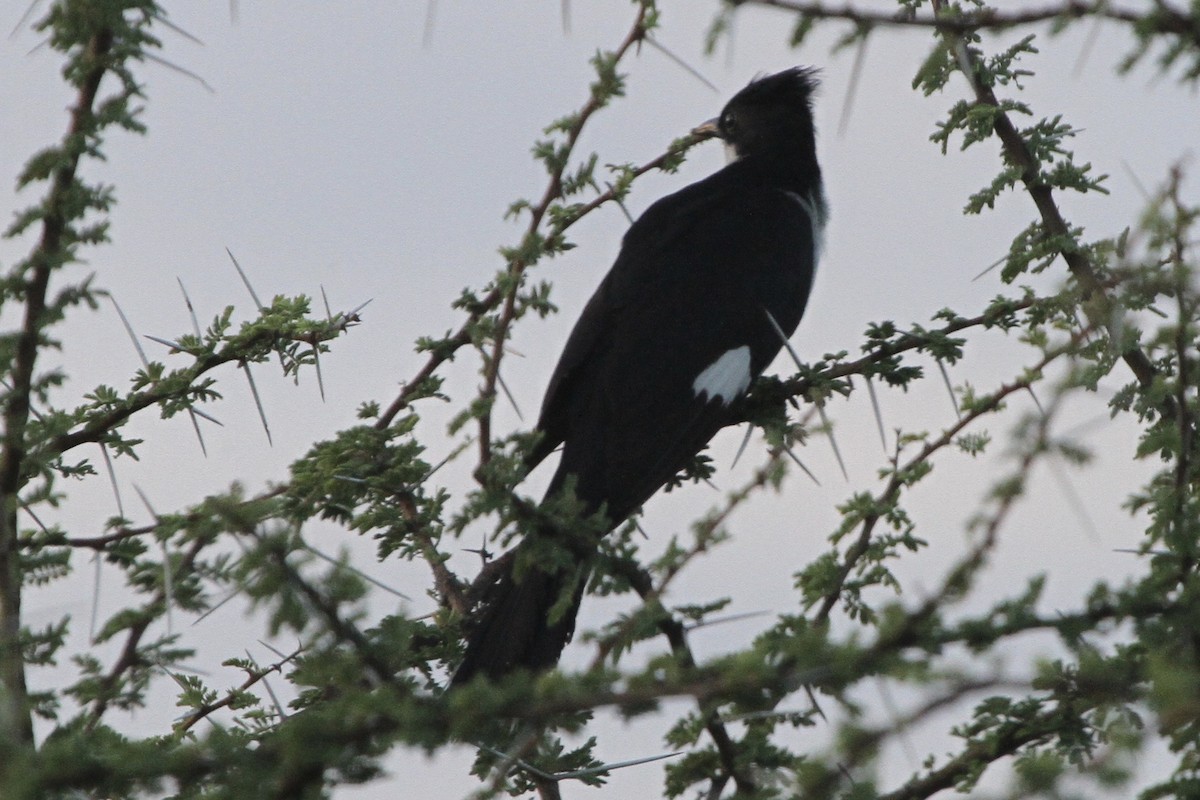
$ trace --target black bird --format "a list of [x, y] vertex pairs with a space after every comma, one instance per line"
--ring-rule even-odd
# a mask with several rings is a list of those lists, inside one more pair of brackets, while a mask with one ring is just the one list
[[[802, 317], [820, 252], [827, 211], [816, 153], [811, 103], [816, 83], [812, 69], [795, 68], [754, 80], [729, 101], [718, 117], [697, 129], [723, 139], [731, 162], [718, 172], [654, 203], [628, 230], [616, 262], [581, 313], [550, 381], [537, 427], [542, 435], [529, 458], [531, 468], [562, 444], [562, 458], [545, 498], [572, 490], [585, 516], [602, 512], [610, 532], [677, 474], [728, 421], [730, 408], [773, 360]], [[515, 566], [487, 589], [469, 631], [466, 654], [452, 681], [458, 685], [479, 674], [498, 677], [516, 669], [542, 670], [554, 666], [571, 635], [597, 543], [594, 534], [574, 536], [545, 524], [517, 547]], [[530, 539], [559, 542], [567, 557], [546, 558]]]

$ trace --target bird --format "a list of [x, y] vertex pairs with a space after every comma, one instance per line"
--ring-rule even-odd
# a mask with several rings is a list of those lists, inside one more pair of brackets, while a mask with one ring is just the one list
[[626, 231], [615, 262], [585, 306], [569, 337], [547, 387], [536, 430], [540, 436], [525, 461], [530, 470], [561, 446], [562, 454], [541, 505], [571, 497], [580, 519], [600, 519], [578, 534], [542, 521], [517, 545], [514, 559], [485, 589], [468, 620], [465, 654], [450, 682], [460, 686], [481, 675], [495, 680], [519, 669], [537, 673], [554, 667], [574, 631], [576, 617], [601, 537], [616, 528], [683, 469], [732, 418], [733, 408], [772, 361], [798, 325], [807, 304], [821, 250], [828, 212], [817, 152], [812, 100], [817, 87], [816, 69], [795, 67], [754, 79], [729, 100], [718, 116], [693, 130], [698, 136], [723, 140], [728, 163], [716, 173], [654, 202]]

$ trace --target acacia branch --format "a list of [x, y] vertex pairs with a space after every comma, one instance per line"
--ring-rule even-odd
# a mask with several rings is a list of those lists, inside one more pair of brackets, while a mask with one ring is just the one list
[[[952, 444], [956, 436], [980, 418], [999, 409], [1006, 398], [1015, 393], [1028, 390], [1044, 369], [1058, 358], [1072, 351], [1083, 334], [1079, 332], [1068, 344], [1047, 354], [1035, 365], [1026, 371], [1026, 376], [1006, 384], [973, 405], [971, 409], [935, 439], [926, 443], [919, 452], [902, 465], [896, 459], [886, 488], [872, 501], [875, 509], [887, 509], [893, 507], [904, 487], [908, 485], [906, 478], [915, 468], [931, 459], [934, 454]], [[868, 552], [875, 528], [883, 516], [884, 510], [876, 510], [864, 516], [859, 537], [847, 551], [838, 569], [838, 573], [833, 585], [826, 593], [814, 618], [815, 623], [824, 624], [840, 597], [847, 581], [859, 560]]]
[[[515, 289], [506, 291], [497, 285], [470, 307], [467, 317], [456, 331], [438, 344], [430, 353], [422, 367], [406, 381], [400, 392], [375, 423], [381, 429], [389, 426], [398, 414], [407, 407], [444, 363], [453, 359], [458, 350], [472, 343], [472, 332], [484, 317], [502, 307], [503, 331], [512, 321], [512, 311], [507, 308], [515, 296]], [[561, 198], [562, 180], [565, 164], [554, 170], [540, 201], [530, 208], [530, 222], [526, 229], [526, 237], [536, 234], [553, 204]], [[590, 201], [570, 210], [552, 223], [551, 236], [559, 236], [597, 208], [620, 198], [622, 191], [613, 187], [598, 195]], [[653, 170], [666, 168], [703, 137], [688, 136], [679, 140], [662, 154], [630, 170], [628, 174], [635, 178]], [[640, 6], [638, 16], [633, 27], [616, 52], [621, 57], [645, 37], [645, 8]], [[580, 118], [569, 134], [568, 155], [582, 130], [582, 124], [600, 108], [593, 108], [594, 99], [590, 99], [579, 112]], [[507, 275], [520, 275], [529, 265], [522, 259], [515, 259], [508, 265]], [[493, 372], [490, 362], [484, 377]], [[493, 394], [495, 379], [488, 379]]]
[[943, 790], [952, 788], [964, 779], [977, 774], [981, 763], [989, 763], [1015, 754], [1028, 745], [1051, 738], [1063, 731], [1063, 717], [1065, 710], [1056, 707], [1030, 718], [1007, 723], [996, 735], [972, 741], [957, 755], [941, 767], [914, 778], [896, 790], [880, 796], [878, 800], [923, 800]]
[[[316, 612], [323, 620], [326, 628], [339, 642], [351, 646], [365, 668], [363, 676], [368, 685], [377, 686], [387, 683], [391, 674], [391, 668], [381, 660], [376, 650], [354, 622], [342, 618], [336, 602], [309, 583], [287, 559], [289, 552], [271, 546], [268, 552], [269, 558], [282, 572], [288, 584], [298, 591], [312, 611]], [[261, 548], [268, 544], [257, 530], [248, 530], [244, 532], [256, 541]]]
[[[237, 335], [226, 341], [220, 350], [199, 355], [193, 364], [153, 383], [149, 388], [133, 393], [111, 408], [87, 419], [82, 425], [71, 431], [50, 438], [37, 453], [44, 459], [52, 458], [79, 446], [103, 441], [106, 436], [137, 413], [153, 405], [186, 398], [193, 393], [196, 380], [215, 369], [229, 363], [244, 363], [254, 358], [256, 353], [273, 351], [280, 340], [290, 338], [288, 334], [277, 330], [261, 330], [247, 336]], [[305, 342], [330, 339], [346, 329], [343, 323], [335, 321], [329, 325], [327, 332], [293, 339]], [[176, 386], [181, 376], [185, 378], [180, 385]]]
[[175, 725], [175, 733], [184, 733], [201, 721], [222, 708], [231, 707], [246, 691], [265, 679], [269, 675], [276, 672], [282, 673], [282, 668], [297, 658], [305, 648], [301, 647], [278, 661], [265, 667], [247, 670], [247, 678], [237, 687], [229, 691], [221, 698], [211, 703], [202, 704], [186, 717]]
[[[137, 620], [129, 625], [120, 654], [107, 673], [98, 679], [95, 699], [88, 710], [86, 727], [90, 730], [100, 723], [104, 714], [119, 694], [119, 690], [128, 675], [138, 668], [149, 666], [143, 658], [139, 648], [143, 637], [151, 624], [155, 621], [168, 602], [168, 582], [164, 581], [152, 597], [141, 607]], [[194, 541], [174, 568], [168, 562], [164, 564], [164, 569], [170, 570], [178, 576], [187, 575], [203, 548], [213, 543], [212, 539], [199, 538]]]
[[841, 20], [862, 27], [893, 27], [930, 29], [944, 33], [967, 34], [980, 30], [998, 31], [1048, 22], [1056, 22], [1093, 17], [1126, 24], [1150, 33], [1180, 35], [1200, 43], [1200, 33], [1193, 17], [1187, 10], [1172, 7], [1165, 2], [1156, 2], [1153, 11], [1147, 12], [1116, 7], [1108, 0], [1067, 0], [1040, 8], [1005, 11], [989, 8], [956, 10], [954, 14], [943, 13], [923, 14], [906, 11], [887, 12], [858, 8], [850, 4], [838, 6], [821, 2], [806, 2], [802, 0], [725, 0], [732, 7], [751, 5], [778, 8], [797, 13], [810, 19]]
[[[696, 544], [664, 572], [657, 585], [649, 572], [633, 564], [621, 564], [622, 572], [638, 594], [645, 610], [659, 603], [671, 582], [691, 560], [707, 550], [715, 533], [731, 514], [758, 490], [770, 482], [782, 458], [783, 449], [773, 448], [767, 461], [746, 484], [731, 495], [719, 511], [703, 520], [696, 533]], [[737, 746], [713, 705], [702, 703], [700, 710], [705, 716], [705, 727], [716, 748], [724, 773], [719, 782], [732, 778], [739, 793], [752, 795], [756, 788], [755, 778], [737, 763]], [[669, 614], [660, 615], [657, 625], [684, 668], [695, 669], [696, 661], [688, 642], [686, 629], [682, 623]], [[612, 649], [620, 643], [637, 618], [635, 613], [625, 625], [600, 642], [597, 655], [592, 664], [592, 670], [599, 668]]]
[[34, 741], [21, 644], [21, 595], [23, 580], [19, 551], [18, 496], [23, 483], [27, 452], [26, 431], [31, 411], [34, 373], [48, 317], [46, 299], [51, 274], [72, 259], [73, 240], [70, 224], [75, 214], [76, 175], [81, 159], [90, 151], [83, 140], [94, 134], [97, 125], [94, 110], [101, 81], [110, 68], [108, 56], [113, 44], [114, 31], [104, 28], [89, 36], [80, 59], [86, 67], [77, 80], [78, 92], [71, 113], [71, 121], [59, 151], [63, 161], [54, 171], [51, 186], [43, 205], [41, 238], [23, 267], [21, 293], [25, 301], [23, 322], [16, 339], [7, 395], [3, 407], [4, 429], [0, 456], [0, 644], [0, 737], [28, 745]]
[[[806, 786], [808, 797], [837, 797], [839, 787], [847, 778], [853, 769], [874, 758], [885, 741], [926, 720], [938, 712], [963, 700], [968, 696], [1005, 687], [1005, 681], [961, 679], [951, 684], [946, 691], [940, 693], [899, 719], [892, 720], [888, 725], [855, 732], [853, 736], [843, 736], [848, 742], [845, 752], [837, 755], [839, 770], [825, 770], [818, 780]], [[1006, 684], [1013, 689], [1028, 690], [1028, 683]], [[917, 794], [922, 798], [928, 796]]]
[[[562, 179], [580, 135], [590, 118], [608, 103], [598, 89], [594, 89], [590, 97], [574, 116], [558, 159], [558, 165], [552, 172], [542, 198], [530, 211], [530, 219], [524, 239], [529, 242], [535, 235], [552, 204], [563, 198]], [[484, 385], [480, 391], [481, 398], [490, 401], [495, 395], [501, 360], [504, 355], [509, 329], [515, 317], [517, 296], [521, 286], [520, 276], [530, 264], [524, 259], [518, 258], [509, 263], [507, 272], [511, 280], [509, 289], [505, 292], [495, 330], [491, 333], [492, 347], [490, 355], [485, 358]], [[629, 51], [645, 37], [647, 5], [639, 3], [634, 23], [624, 39], [613, 54], [614, 67]], [[486, 464], [490, 459], [491, 435], [491, 409], [487, 408], [479, 417], [480, 464]], [[561, 234], [561, 229], [554, 234]]]
[[[41, 538], [27, 539], [22, 542], [23, 547], [28, 548], [51, 546], [63, 546], [103, 552], [109, 545], [132, 539], [154, 534], [164, 527], [165, 520], [161, 518], [152, 523], [135, 527], [122, 527], [112, 533], [90, 537], [67, 537], [60, 539], [52, 536]], [[288, 486], [278, 486], [248, 499], [236, 503], [234, 507], [238, 509], [245, 509], [262, 502], [280, 497], [286, 493]], [[212, 515], [199, 512], [190, 512], [182, 516], [182, 522], [186, 524], [197, 523], [210, 519]], [[169, 519], [173, 524], [177, 524], [181, 517], [176, 516]]]
[[[992, 113], [994, 132], [1000, 140], [1005, 160], [1020, 170], [1021, 180], [1038, 210], [1043, 226], [1051, 238], [1074, 241], [1070, 228], [1058, 207], [1052, 187], [1042, 180], [1039, 161], [995, 94], [991, 85], [978, 77], [984, 67], [979, 53], [967, 45], [961, 31], [942, 29], [943, 33], [958, 61], [960, 70], [967, 79], [975, 98], [972, 106]], [[1098, 268], [1081, 248], [1065, 247], [1058, 251], [1084, 294], [1083, 308], [1092, 326], [1108, 331], [1113, 341], [1120, 342], [1118, 324], [1113, 312], [1119, 312], [1119, 304], [1111, 298]], [[1144, 351], [1135, 345], [1122, 353], [1122, 358], [1143, 389], [1150, 388], [1159, 372]], [[1159, 404], [1159, 411], [1164, 417], [1174, 418], [1177, 413], [1185, 416], [1188, 427], [1195, 427], [1186, 407], [1178, 407], [1173, 398], [1164, 397]], [[1200, 31], [1189, 17], [1194, 35], [1200, 36]], [[1165, 4], [1159, 3], [1159, 12], [1165, 14], [1168, 10]], [[940, 10], [941, 3], [935, 0], [935, 10]]]
[[[783, 457], [783, 448], [772, 448], [766, 461], [745, 484], [730, 494], [720, 508], [697, 523], [693, 545], [663, 570], [656, 584], [651, 573], [643, 569], [635, 569], [633, 564], [617, 561], [617, 567], [631, 582], [641, 599], [643, 612], [649, 610], [652, 605], [659, 603], [673, 581], [688, 564], [707, 551], [712, 545], [714, 535], [736, 510], [750, 499], [756, 491], [766, 486], [777, 472]], [[636, 611], [625, 623], [599, 641], [596, 655], [591, 664], [591, 670], [599, 669], [614, 649], [624, 642], [637, 621]]]
[[[834, 363], [808, 377], [793, 376], [782, 381], [782, 395], [777, 399], [781, 402], [806, 397], [815, 386], [855, 375], [869, 375], [876, 366], [884, 364], [897, 356], [907, 352], [918, 351], [928, 347], [933, 339], [948, 337], [966, 330], [981, 327], [985, 328], [996, 324], [998, 317], [996, 313], [987, 312], [974, 317], [956, 319], [937, 329], [924, 334], [906, 333], [871, 350], [858, 359]], [[1023, 311], [1032, 308], [1046, 299], [1031, 296], [1005, 304], [1004, 311], [1011, 312]], [[731, 425], [750, 420], [746, 413], [748, 403], [743, 402], [735, 409], [730, 421]], [[753, 388], [749, 396], [752, 401], [758, 394]]]

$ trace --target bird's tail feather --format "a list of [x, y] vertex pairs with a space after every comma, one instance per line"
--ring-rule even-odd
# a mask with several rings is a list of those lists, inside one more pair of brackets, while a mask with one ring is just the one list
[[510, 569], [488, 588], [480, 605], [481, 611], [468, 636], [465, 657], [452, 678], [451, 685], [462, 685], [481, 673], [495, 679], [521, 668], [535, 672], [553, 667], [574, 631], [575, 623], [587, 577], [585, 569], [548, 572], [531, 565], [518, 576]]

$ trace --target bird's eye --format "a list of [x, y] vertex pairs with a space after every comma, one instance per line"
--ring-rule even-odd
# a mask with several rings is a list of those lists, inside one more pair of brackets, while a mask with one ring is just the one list
[[736, 130], [737, 124], [736, 115], [732, 112], [726, 112], [721, 119], [720, 126], [725, 133], [730, 133]]

